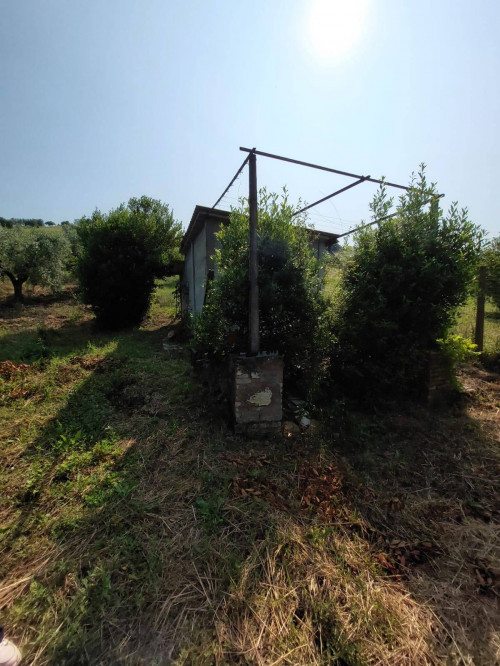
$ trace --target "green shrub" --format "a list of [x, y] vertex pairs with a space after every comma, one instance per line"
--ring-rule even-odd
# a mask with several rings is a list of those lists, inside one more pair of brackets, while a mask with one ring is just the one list
[[163, 276], [170, 261], [177, 256], [181, 233], [181, 224], [174, 221], [172, 213], [166, 204], [144, 196], [138, 199], [134, 198], [105, 215], [96, 210], [90, 218], [83, 217], [78, 223], [77, 230], [81, 245], [77, 270], [84, 301], [92, 307], [99, 325], [108, 328], [118, 328], [123, 326], [139, 324], [149, 308], [155, 284], [155, 279]]
[[[482, 234], [481, 230], [469, 221], [466, 210], [459, 210], [454, 202], [445, 216], [439, 208], [435, 185], [427, 185], [423, 164], [417, 178], [412, 177], [410, 190], [400, 198], [397, 217], [380, 223], [377, 228], [367, 226], [355, 235], [353, 256], [342, 275], [335, 327], [338, 339], [333, 368], [334, 375], [344, 388], [356, 396], [377, 396], [382, 393], [417, 394], [424, 388], [429, 349], [437, 348], [436, 339], [445, 337], [454, 320], [457, 307], [465, 301], [471, 281], [475, 273]], [[386, 215], [392, 203], [382, 185], [371, 206], [374, 220]]]
[[[261, 189], [259, 196], [259, 219], [258, 246], [260, 333], [261, 349], [269, 352], [276, 351], [284, 356], [285, 382], [299, 384], [305, 394], [309, 394], [319, 383], [325, 359], [329, 352], [331, 329], [328, 304], [322, 293], [323, 279], [320, 262], [315, 259], [308, 245], [308, 237], [304, 222], [292, 217], [295, 209], [288, 203], [286, 192], [282, 198]], [[218, 234], [220, 249], [216, 251], [217, 275], [209, 290], [206, 305], [194, 323], [194, 345], [199, 352], [211, 356], [222, 356], [228, 353], [247, 351], [249, 282], [248, 277], [248, 241], [249, 231], [247, 202], [243, 200], [240, 207], [232, 210], [230, 221]]]

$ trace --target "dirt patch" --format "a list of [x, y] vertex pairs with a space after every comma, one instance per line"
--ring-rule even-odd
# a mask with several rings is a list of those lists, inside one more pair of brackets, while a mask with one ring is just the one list
[[3, 379], [8, 380], [15, 378], [21, 378], [25, 376], [33, 370], [33, 366], [29, 364], [20, 363], [16, 364], [10, 361], [0, 361], [0, 375]]

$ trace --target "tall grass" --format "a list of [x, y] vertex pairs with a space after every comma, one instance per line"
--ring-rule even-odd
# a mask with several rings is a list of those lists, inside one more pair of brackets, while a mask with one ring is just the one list
[[[495, 352], [500, 352], [500, 311], [492, 301], [488, 299], [485, 308], [484, 335], [484, 351], [492, 353]], [[474, 340], [476, 320], [476, 302], [475, 297], [471, 296], [463, 308], [459, 311], [454, 332], [466, 338]]]

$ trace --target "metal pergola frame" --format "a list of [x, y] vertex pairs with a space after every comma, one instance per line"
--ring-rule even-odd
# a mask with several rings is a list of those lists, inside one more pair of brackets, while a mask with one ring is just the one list
[[[256, 156], [260, 156], [356, 179], [354, 182], [310, 204], [295, 212], [294, 217], [336, 196], [365, 182], [383, 184], [389, 187], [410, 191], [411, 187], [379, 179], [373, 178], [369, 175], [365, 176], [265, 152], [252, 148], [240, 147], [240, 151], [249, 153], [227, 187], [212, 208], [216, 208], [248, 163], [249, 167], [249, 280], [250, 284], [249, 297], [249, 355], [258, 355], [260, 346], [259, 328], [258, 258], [257, 251], [258, 206], [257, 199], [257, 177]], [[385, 216], [337, 236], [339, 238], [349, 235], [364, 227], [376, 224], [396, 216], [397, 212]], [[444, 197], [444, 194], [438, 194], [431, 198], [435, 200]]]

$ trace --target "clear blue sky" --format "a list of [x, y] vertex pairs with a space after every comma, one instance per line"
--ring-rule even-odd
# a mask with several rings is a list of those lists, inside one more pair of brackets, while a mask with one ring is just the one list
[[[0, 215], [6, 217], [37, 217], [58, 222], [91, 213], [96, 207], [106, 211], [133, 196], [146, 194], [170, 203], [178, 220], [188, 223], [195, 204], [213, 205], [241, 162], [240, 144], [346, 170], [405, 183], [421, 161], [428, 163], [428, 175], [446, 195], [444, 206], [455, 200], [469, 208], [471, 218], [494, 234], [500, 233], [497, 193], [500, 181], [499, 129], [500, 119], [500, 4], [496, 0], [471, 2], [463, 0], [358, 0], [332, 1], [311, 18], [314, 0], [59, 0], [0, 0]], [[259, 159], [258, 181], [274, 190], [288, 184], [292, 198], [314, 200], [350, 182], [328, 175]], [[367, 215], [373, 188], [363, 186], [326, 204], [311, 217], [317, 227], [335, 231], [345, 230]], [[223, 203], [227, 206], [246, 191], [246, 180], [240, 180]], [[346, 7], [355, 7], [354, 14], [346, 16]]]

